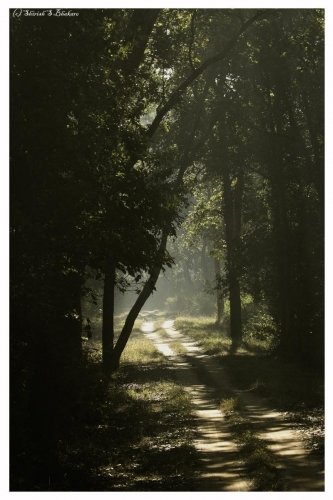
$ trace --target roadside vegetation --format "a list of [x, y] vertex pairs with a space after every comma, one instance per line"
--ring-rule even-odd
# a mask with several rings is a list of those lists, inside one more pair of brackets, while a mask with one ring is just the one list
[[307, 447], [313, 452], [323, 457], [324, 451], [324, 381], [322, 372], [311, 367], [296, 363], [292, 360], [281, 359], [274, 350], [276, 343], [276, 331], [274, 331], [272, 321], [268, 314], [262, 314], [262, 309], [258, 307], [257, 314], [253, 313], [255, 308], [251, 305], [251, 314], [247, 313], [247, 321], [244, 321], [244, 340], [236, 354], [230, 354], [231, 342], [226, 325], [229, 321], [226, 314], [222, 325], [216, 325], [214, 316], [179, 316], [175, 322], [175, 327], [198, 342], [206, 354], [218, 356], [234, 388], [238, 390], [249, 390], [266, 399], [275, 408], [284, 413], [288, 420], [300, 433]]
[[[85, 342], [84, 353], [86, 367], [82, 381], [80, 403], [75, 408], [71, 424], [67, 426], [58, 442], [54, 459], [56, 473], [50, 479], [49, 488], [56, 491], [116, 491], [185, 490], [190, 488], [190, 482], [196, 476], [197, 456], [193, 444], [194, 422], [191, 412], [191, 403], [188, 395], [183, 388], [172, 380], [165, 359], [139, 330], [135, 329], [125, 351], [121, 370], [109, 378], [105, 376], [100, 363], [102, 352], [98, 339]], [[22, 468], [17, 476], [19, 489], [37, 489], [38, 481], [37, 463], [22, 463]], [[36, 484], [31, 483], [32, 478], [36, 479]]]
[[[176, 317], [176, 328], [189, 335], [198, 342], [207, 354], [224, 355], [230, 352], [232, 341], [230, 334], [230, 310], [229, 301], [226, 301], [223, 318], [221, 322], [217, 324], [215, 315], [192, 315], [183, 315], [181, 314]], [[258, 355], [271, 353], [278, 343], [278, 337], [277, 330], [272, 317], [269, 313], [264, 304], [255, 305], [250, 295], [242, 298], [243, 326], [242, 349], [246, 349], [247, 354], [254, 353]]]

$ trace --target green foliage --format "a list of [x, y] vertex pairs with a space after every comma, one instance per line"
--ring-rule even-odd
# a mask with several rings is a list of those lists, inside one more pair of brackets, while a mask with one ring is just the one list
[[[243, 346], [251, 352], [267, 354], [274, 351], [278, 343], [278, 336], [277, 329], [272, 317], [264, 304], [258, 305], [253, 303], [248, 295], [243, 302], [244, 309], [243, 314], [243, 326], [244, 330], [243, 339]], [[176, 322], [176, 328], [178, 328], [197, 340], [207, 353], [213, 354], [226, 355], [231, 347], [231, 341], [228, 334], [229, 303], [227, 302], [225, 306], [223, 326], [217, 326], [212, 316], [193, 317], [181, 316], [177, 317]]]
[[279, 337], [276, 325], [265, 303], [257, 304], [251, 301], [243, 308], [243, 342], [249, 347], [256, 350], [261, 350], [267, 353], [276, 349], [279, 344]]

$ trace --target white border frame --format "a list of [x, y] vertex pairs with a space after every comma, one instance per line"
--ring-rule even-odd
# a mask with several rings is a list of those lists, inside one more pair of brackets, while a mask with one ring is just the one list
[[[332, 377], [331, 368], [332, 341], [331, 336], [332, 316], [330, 302], [332, 295], [332, 277], [333, 263], [330, 257], [333, 253], [331, 228], [332, 202], [330, 198], [330, 189], [332, 185], [333, 142], [332, 125], [332, 97], [333, 81], [332, 77], [333, 19], [333, 3], [326, 0], [319, 1], [303, 0], [286, 0], [278, 2], [239, 0], [211, 1], [190, 0], [138, 1], [131, 0], [115, 1], [97, 0], [93, 2], [74, 0], [59, 2], [62, 9], [102, 8], [220, 8], [325, 8], [326, 27], [325, 58], [325, 77], [326, 143], [325, 150], [326, 160], [325, 179], [326, 204], [325, 208], [326, 218], [325, 259], [326, 273], [325, 287], [326, 297], [325, 301], [326, 311], [326, 348], [325, 352], [326, 370], [326, 461], [325, 492], [286, 493], [270, 493], [270, 495], [286, 495], [290, 498], [320, 498], [333, 493], [333, 473], [333, 465], [331, 457], [333, 444], [332, 439], [332, 404], [327, 387]], [[8, 231], [9, 209], [9, 170], [8, 166], [9, 152], [9, 79], [5, 74], [9, 75], [9, 8], [58, 8], [48, 2], [20, 0], [22, 1], [3, 0], [0, 7], [0, 43], [3, 74], [1, 80], [1, 101], [2, 105], [1, 122], [1, 150], [2, 161], [0, 171], [1, 194], [0, 199], [1, 243], [1, 263], [3, 267], [1, 278], [2, 331], [1, 348], [2, 358], [1, 366], [2, 370], [0, 399], [2, 408], [0, 431], [1, 452], [0, 473], [0, 494], [5, 495], [14, 495], [15, 497], [44, 498], [45, 492], [9, 492], [9, 467], [8, 463], [9, 445], [9, 403], [8, 371], [9, 345], [8, 337], [9, 327], [9, 242]], [[227, 493], [192, 492], [188, 493], [178, 492], [167, 493], [159, 492], [103, 492], [79, 493], [63, 492], [59, 493], [49, 492], [56, 498], [66, 496], [88, 498], [103, 495], [110, 495], [117, 498], [131, 498], [136, 500], [144, 497], [154, 499], [157, 495], [166, 498], [170, 495], [174, 500], [205, 497], [216, 499], [222, 497], [235, 499], [235, 495], [248, 495], [255, 498], [259, 495], [267, 495], [267, 492]]]

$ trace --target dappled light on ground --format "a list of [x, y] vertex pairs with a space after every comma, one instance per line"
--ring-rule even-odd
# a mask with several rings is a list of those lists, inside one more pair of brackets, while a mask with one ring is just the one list
[[253, 429], [257, 434], [259, 438], [266, 442], [269, 450], [273, 452], [275, 460], [275, 464], [281, 471], [286, 491], [314, 491], [322, 489], [324, 480], [324, 472], [321, 468], [319, 462], [315, 458], [308, 455], [298, 435], [290, 427], [290, 423], [284, 419], [281, 413], [263, 405], [263, 401], [252, 394], [247, 393], [243, 396], [243, 400], [246, 405], [246, 410], [245, 415], [251, 423]]
[[[226, 427], [216, 406], [213, 394], [205, 384], [200, 384], [195, 370], [189, 361], [185, 359], [177, 359], [175, 352], [169, 347], [169, 343], [165, 338], [161, 339], [157, 330], [153, 333], [148, 332], [147, 336], [154, 342], [157, 349], [166, 356], [172, 358], [174, 367], [173, 374], [184, 386], [190, 395], [194, 406], [194, 410], [197, 426], [197, 435], [194, 443], [200, 455], [202, 467], [201, 481], [205, 484], [205, 489], [232, 491], [246, 491], [250, 488], [242, 476], [242, 466], [237, 455], [237, 447], [233, 441], [230, 433]], [[170, 335], [170, 339], [181, 338], [181, 334], [173, 329], [173, 320], [167, 320], [162, 325]], [[187, 352], [196, 351], [197, 347], [192, 341], [182, 342]]]
[[[266, 490], [285, 491], [319, 491], [323, 489], [324, 477], [320, 463], [308, 454], [296, 433], [285, 419], [282, 413], [268, 406], [265, 400], [254, 395], [251, 390], [235, 391], [243, 406], [242, 417], [251, 428], [251, 436], [242, 431], [240, 437], [245, 440], [240, 449], [237, 445], [237, 436], [226, 415], [222, 414], [218, 404], [224, 394], [230, 392], [231, 386], [223, 367], [217, 360], [203, 353], [198, 343], [175, 329], [173, 320], [169, 319], [162, 321], [155, 311], [148, 311], [143, 314], [149, 320], [144, 325], [154, 324], [154, 329], [148, 329], [146, 325], [142, 329], [160, 352], [169, 359], [173, 374], [183, 385], [191, 397], [197, 428], [196, 437], [194, 443], [199, 455], [202, 466], [199, 482], [206, 490], [229, 491], [249, 491], [262, 488], [261, 478], [248, 476], [248, 468], [254, 460], [266, 467], [265, 461], [269, 457], [270, 464], [268, 478], [271, 482]], [[248, 445], [245, 439], [257, 440], [259, 447], [256, 458], [252, 455], [245, 456]], [[180, 343], [184, 350], [180, 355], [171, 347], [176, 343]]]

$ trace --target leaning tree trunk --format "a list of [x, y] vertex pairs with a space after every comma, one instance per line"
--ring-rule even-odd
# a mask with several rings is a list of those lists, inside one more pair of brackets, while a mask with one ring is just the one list
[[142, 308], [154, 289], [162, 267], [162, 261], [166, 248], [168, 235], [168, 231], [164, 229], [158, 253], [158, 258], [156, 264], [152, 269], [149, 277], [137, 299], [128, 314], [121, 332], [116, 344], [113, 350], [110, 365], [110, 370], [117, 370], [119, 367], [120, 358], [130, 336], [135, 322]]

